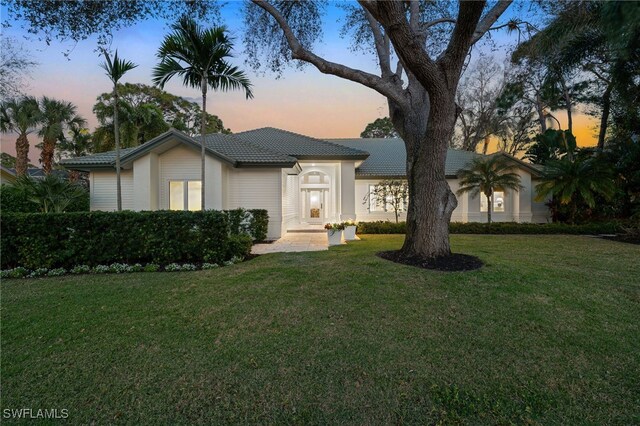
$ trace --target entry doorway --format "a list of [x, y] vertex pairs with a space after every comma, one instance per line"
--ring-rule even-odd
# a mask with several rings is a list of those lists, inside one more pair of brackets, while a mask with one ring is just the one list
[[314, 189], [312, 190], [306, 190], [307, 203], [305, 204], [308, 206], [307, 210], [306, 215], [308, 219], [308, 223], [313, 224], [322, 224], [325, 216], [325, 194], [326, 190], [322, 189]]

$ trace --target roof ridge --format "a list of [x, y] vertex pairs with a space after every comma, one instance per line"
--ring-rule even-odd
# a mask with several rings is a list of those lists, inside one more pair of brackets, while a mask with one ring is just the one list
[[285, 157], [293, 161], [297, 161], [298, 160], [289, 155], [254, 144], [235, 135], [237, 134], [213, 133], [209, 133], [204, 136], [206, 137], [212, 135], [224, 135], [224, 137], [229, 137], [235, 141], [238, 141], [247, 145], [251, 147], [262, 151], [262, 152], [280, 156]]
[[[260, 128], [241, 132], [238, 134], [253, 132], [267, 129], [279, 131], [285, 133], [299, 137], [301, 137], [317, 141], [335, 147], [344, 148], [344, 145], [333, 143], [326, 139], [317, 138], [315, 137], [306, 135], [288, 130], [268, 126]], [[354, 151], [358, 151], [364, 154], [368, 154], [367, 152], [354, 148], [346, 147]]]

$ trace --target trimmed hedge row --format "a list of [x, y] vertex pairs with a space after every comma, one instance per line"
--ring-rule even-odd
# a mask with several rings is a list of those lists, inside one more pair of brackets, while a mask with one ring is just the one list
[[[614, 234], [622, 231], [622, 226], [619, 222], [596, 223], [573, 225], [558, 223], [541, 224], [531, 223], [502, 222], [492, 223], [492, 224], [471, 222], [467, 223], [453, 222], [450, 225], [450, 233], [455, 234], [569, 234], [584, 235], [607, 234]], [[401, 222], [397, 223], [385, 221], [379, 221], [375, 222], [359, 222], [357, 231], [361, 234], [405, 234], [406, 230], [406, 222]]]
[[[4, 184], [0, 186], [0, 203], [3, 212], [26, 213], [36, 213], [40, 212], [38, 205], [29, 199], [25, 193], [11, 185]], [[88, 212], [90, 209], [90, 198], [88, 190], [84, 196], [75, 200], [64, 210], [67, 212]]]
[[[193, 212], [186, 211], [106, 212], [52, 213], [47, 214], [31, 213], [2, 213], [0, 242], [2, 269], [22, 266], [30, 269], [43, 268], [70, 268], [76, 265], [95, 265], [117, 263], [155, 263], [165, 265], [171, 263], [221, 263], [236, 257], [245, 257], [251, 252], [252, 236], [263, 239], [266, 234], [263, 223], [268, 217], [265, 211], [258, 210], [246, 215], [245, 211], [215, 211]], [[230, 229], [230, 222], [239, 215], [251, 216], [251, 222], [243, 228]]]

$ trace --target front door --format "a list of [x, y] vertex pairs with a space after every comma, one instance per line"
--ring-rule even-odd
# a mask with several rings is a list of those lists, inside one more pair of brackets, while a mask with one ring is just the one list
[[307, 190], [308, 196], [308, 202], [307, 204], [308, 208], [307, 215], [309, 223], [323, 223], [324, 213], [324, 204], [323, 200], [324, 196], [323, 190]]

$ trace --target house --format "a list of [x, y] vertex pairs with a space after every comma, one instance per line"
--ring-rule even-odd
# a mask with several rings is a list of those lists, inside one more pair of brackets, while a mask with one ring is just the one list
[[16, 178], [16, 175], [14, 170], [3, 166], [0, 166], [0, 184], [9, 184], [15, 182]]
[[[405, 178], [405, 147], [401, 139], [319, 139], [273, 128], [263, 128], [234, 134], [208, 134], [205, 139], [206, 156], [205, 165], [206, 184], [205, 207], [211, 209], [257, 208], [268, 210], [270, 218], [268, 237], [276, 239], [291, 229], [315, 224], [352, 219], [359, 221], [394, 220], [394, 213], [370, 200], [368, 194], [381, 180]], [[201, 205], [200, 140], [173, 129], [140, 146], [121, 150], [121, 176], [123, 209], [154, 210], [160, 209], [199, 210]], [[496, 191], [493, 221], [546, 222], [549, 216], [546, 206], [535, 201], [533, 188], [540, 172], [529, 164], [511, 157], [524, 189], [520, 191]], [[89, 156], [63, 160], [62, 165], [69, 169], [89, 172], [91, 210], [116, 210], [115, 158], [114, 151]], [[451, 217], [453, 221], [486, 221], [486, 197], [474, 197], [464, 194], [458, 197], [458, 206]], [[451, 149], [448, 153], [446, 167], [447, 179], [454, 193], [458, 187], [457, 172], [479, 154]]]

